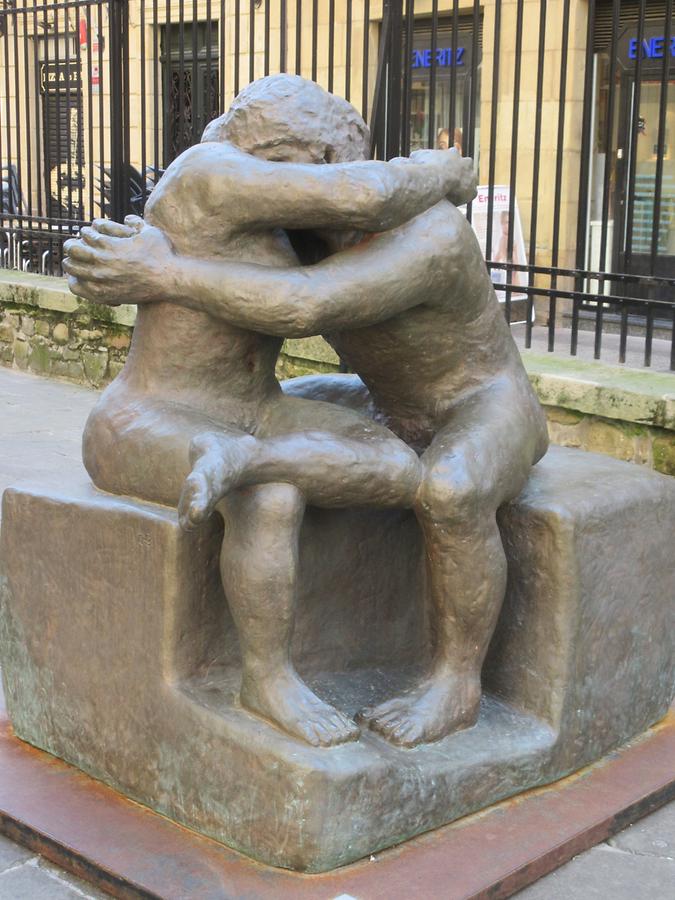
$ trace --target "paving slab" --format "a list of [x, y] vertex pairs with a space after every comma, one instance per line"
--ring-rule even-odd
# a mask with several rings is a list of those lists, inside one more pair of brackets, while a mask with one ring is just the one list
[[672, 900], [675, 895], [675, 863], [669, 860], [653, 857], [631, 855], [604, 844], [586, 852], [518, 894], [519, 900]]
[[648, 856], [655, 856], [670, 860], [675, 863], [675, 804], [671, 804], [630, 826], [608, 842], [613, 847], [630, 853]]
[[45, 863], [37, 858], [33, 859], [0, 873], [0, 900], [97, 900], [106, 896], [99, 891], [96, 891], [84, 882]]
[[5, 870], [22, 864], [30, 859], [35, 855], [28, 850], [16, 844], [4, 836], [0, 835], [0, 872], [4, 872]]

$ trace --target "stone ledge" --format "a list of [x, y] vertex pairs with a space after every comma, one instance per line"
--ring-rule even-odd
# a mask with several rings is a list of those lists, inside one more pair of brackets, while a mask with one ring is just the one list
[[528, 374], [542, 404], [591, 415], [675, 431], [675, 379], [672, 375], [605, 365], [595, 361], [587, 362], [571, 358], [539, 354], [524, 350], [522, 356]]
[[0, 304], [7, 304], [20, 307], [34, 307], [51, 311], [74, 314], [85, 313], [91, 318], [107, 323], [131, 326], [135, 323], [136, 309], [134, 305], [122, 305], [118, 307], [109, 307], [79, 299], [70, 292], [64, 278], [40, 275], [12, 270], [0, 270]]

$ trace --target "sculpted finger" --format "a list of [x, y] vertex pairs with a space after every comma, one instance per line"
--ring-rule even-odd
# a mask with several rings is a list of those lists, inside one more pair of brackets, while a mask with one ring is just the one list
[[88, 245], [97, 249], [99, 248], [109, 250], [114, 250], [115, 243], [120, 239], [109, 236], [98, 231], [94, 228], [90, 226], [85, 226], [80, 232], [81, 239]]
[[111, 220], [101, 218], [97, 218], [92, 223], [92, 227], [101, 234], [113, 237], [122, 238], [127, 238], [132, 236], [137, 231], [125, 224], [121, 224]]
[[81, 261], [71, 256], [63, 259], [62, 267], [67, 274], [78, 278], [94, 282], [100, 281], [100, 275], [93, 269], [91, 265], [86, 262]]
[[90, 287], [86, 281], [77, 279], [74, 275], [69, 275], [67, 280], [70, 291], [77, 296], [90, 300], [94, 298], [93, 297]]
[[69, 240], [63, 245], [68, 258], [73, 259], [78, 261], [94, 263], [97, 261], [97, 255], [93, 249], [79, 240]]
[[124, 224], [133, 230], [133, 232], [137, 232], [141, 230], [144, 225], [144, 220], [140, 217], [136, 215], [131, 214], [126, 216], [124, 220]]

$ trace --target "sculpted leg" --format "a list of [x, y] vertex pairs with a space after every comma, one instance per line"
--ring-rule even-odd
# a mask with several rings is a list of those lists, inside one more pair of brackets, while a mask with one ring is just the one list
[[313, 693], [297, 675], [290, 658], [290, 644], [294, 621], [298, 559], [298, 535], [304, 511], [304, 502], [297, 488], [287, 484], [272, 484], [239, 490], [218, 506], [225, 522], [225, 535], [221, 557], [222, 579], [239, 636], [243, 663], [241, 702], [244, 707], [270, 720], [289, 733], [317, 746], [328, 746], [356, 739], [360, 733], [355, 723]]
[[531, 467], [546, 446], [541, 416], [537, 409], [523, 408], [520, 397], [493, 389], [458, 408], [422, 459], [425, 470], [415, 509], [424, 535], [428, 577], [433, 656], [428, 674], [411, 692], [360, 714], [371, 728], [396, 743], [407, 746], [439, 739], [452, 732], [473, 725], [478, 715], [481, 690], [480, 671], [502, 605], [508, 567], [495, 515], [500, 504], [520, 493]]
[[412, 507], [421, 476], [421, 467], [417, 455], [386, 428], [351, 410], [329, 403], [292, 397], [283, 397], [274, 401], [263, 413], [255, 435], [229, 434], [222, 430], [197, 436], [192, 442], [190, 456], [193, 467], [179, 506], [180, 521], [186, 528], [206, 519], [220, 500], [236, 487], [273, 483], [290, 483], [299, 488], [307, 502], [321, 507], [345, 507], [353, 505]]

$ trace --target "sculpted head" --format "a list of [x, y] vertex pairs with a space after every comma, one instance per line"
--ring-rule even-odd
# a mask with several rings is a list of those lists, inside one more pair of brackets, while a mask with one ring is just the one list
[[281, 74], [258, 79], [242, 90], [225, 114], [208, 124], [201, 141], [226, 141], [251, 154], [273, 161], [325, 163], [346, 162], [366, 159], [369, 155], [369, 134], [367, 126], [353, 106], [343, 99], [327, 92], [315, 83], [295, 75]]

